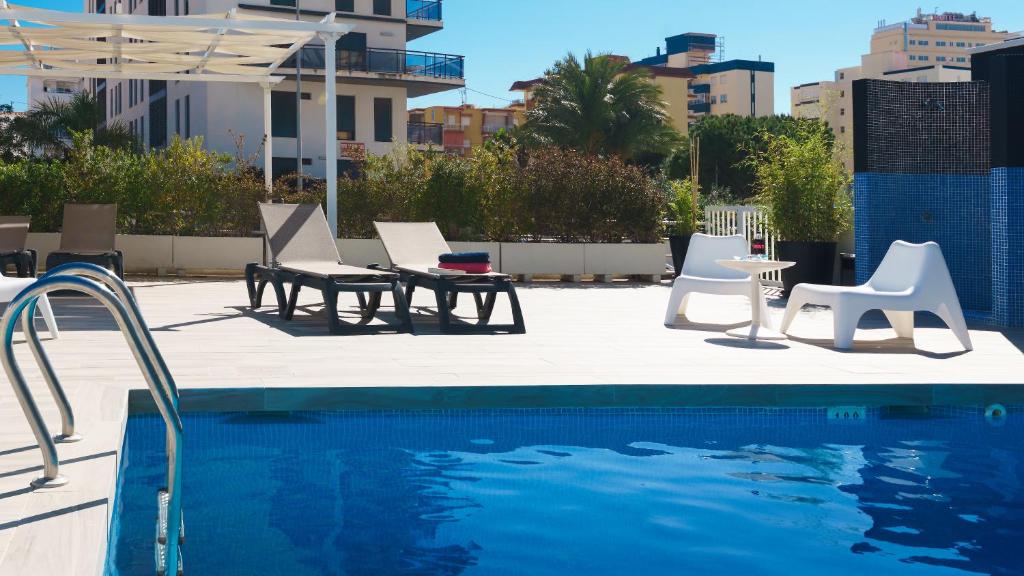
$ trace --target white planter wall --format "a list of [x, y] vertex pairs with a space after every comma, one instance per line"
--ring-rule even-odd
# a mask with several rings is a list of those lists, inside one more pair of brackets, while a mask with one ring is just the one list
[[[452, 251], [484, 251], [490, 253], [494, 270], [509, 274], [537, 276], [620, 275], [660, 276], [665, 273], [665, 244], [577, 244], [543, 243], [451, 242]], [[116, 246], [125, 253], [126, 272], [151, 274], [160, 271], [193, 273], [240, 274], [247, 263], [262, 261], [262, 240], [258, 238], [183, 237], [171, 236], [117, 235]], [[379, 239], [338, 239], [337, 246], [344, 262], [358, 266], [364, 266], [375, 263], [388, 268], [391, 264]], [[29, 233], [27, 247], [38, 251], [41, 271], [48, 253], [59, 248], [60, 233]]]

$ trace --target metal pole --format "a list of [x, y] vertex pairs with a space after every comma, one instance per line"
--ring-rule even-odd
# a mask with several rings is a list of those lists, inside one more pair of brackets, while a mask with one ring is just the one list
[[327, 192], [327, 219], [333, 238], [338, 239], [337, 188], [337, 158], [338, 152], [337, 133], [336, 62], [336, 36], [332, 34], [321, 34], [325, 47], [325, 145]]
[[[302, 69], [303, 49], [301, 46], [296, 54], [296, 152], [297, 166], [296, 170], [297, 174], [297, 190], [301, 192], [304, 186], [303, 179], [302, 147], [301, 108], [302, 80], [301, 82]], [[300, 0], [295, 0], [295, 18], [297, 22], [301, 19], [300, 12]]]
[[271, 85], [268, 83], [262, 83], [263, 91], [264, 141], [264, 182], [267, 195], [266, 199], [270, 201], [273, 191], [273, 176], [272, 161], [273, 155], [272, 132], [272, 126]]

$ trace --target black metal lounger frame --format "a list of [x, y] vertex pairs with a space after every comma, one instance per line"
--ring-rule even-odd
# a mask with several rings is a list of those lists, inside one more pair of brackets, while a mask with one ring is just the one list
[[[303, 286], [320, 290], [323, 296], [330, 332], [334, 334], [353, 334], [366, 332], [365, 323], [373, 319], [379, 309], [383, 292], [392, 292], [396, 314], [400, 322], [397, 331], [412, 333], [413, 327], [406, 297], [402, 290], [398, 275], [382, 270], [379, 275], [362, 276], [351, 281], [310, 274], [250, 262], [245, 269], [246, 281], [251, 308], [256, 309], [261, 307], [263, 293], [268, 282], [273, 286], [277, 300], [279, 317], [287, 321], [293, 318], [299, 293]], [[358, 298], [362, 322], [357, 324], [342, 322], [338, 314], [337, 299], [341, 292], [355, 292]], [[291, 285], [290, 293], [286, 296], [285, 282]]]
[[[468, 275], [465, 279], [456, 274], [449, 277], [419, 274], [398, 269], [401, 279], [406, 285], [405, 300], [411, 307], [414, 290], [419, 286], [433, 290], [437, 304], [440, 332], [448, 334], [471, 333], [482, 333], [506, 331], [513, 334], [524, 334], [526, 330], [521, 307], [511, 278], [506, 276], [478, 276]], [[452, 310], [456, 309], [459, 293], [473, 293], [479, 324], [456, 323], [452, 321]], [[513, 316], [513, 324], [489, 324], [497, 293], [507, 293], [510, 302]]]
[[112, 271], [120, 279], [124, 280], [124, 256], [122, 250], [115, 250], [103, 252], [78, 252], [67, 250], [54, 250], [46, 258], [47, 271], [62, 265], [75, 262], [84, 262], [97, 265]]
[[5, 252], [0, 253], [0, 273], [4, 272], [9, 264], [13, 264], [16, 268], [18, 277], [25, 278], [36, 277], [37, 273], [37, 262], [38, 258], [36, 250], [32, 249], [26, 249], [24, 250]]

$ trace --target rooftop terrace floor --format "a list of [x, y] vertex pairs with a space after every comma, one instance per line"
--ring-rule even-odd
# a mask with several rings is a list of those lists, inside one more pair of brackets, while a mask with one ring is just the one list
[[[915, 341], [897, 339], [880, 315], [864, 318], [855, 349], [844, 353], [831, 348], [831, 311], [810, 308], [795, 321], [791, 340], [754, 344], [724, 336], [724, 330], [743, 324], [750, 316], [745, 299], [694, 296], [691, 300], [691, 320], [671, 329], [661, 324], [669, 286], [614, 283], [605, 285], [532, 284], [518, 287], [528, 329], [525, 335], [439, 335], [428, 310], [415, 306], [434, 302], [432, 295], [421, 290], [413, 304], [418, 334], [328, 335], [315, 291], [305, 293], [294, 322], [279, 321], [272, 306], [249, 312], [243, 282], [231, 280], [152, 281], [144, 279], [132, 282], [137, 299], [179, 387], [185, 391], [197, 389], [247, 389], [470, 386], [696, 384], [1003, 384], [1024, 382], [1024, 332], [973, 328], [974, 352], [964, 353], [951, 333], [934, 320], [919, 318]], [[58, 446], [63, 472], [72, 481], [62, 488], [32, 492], [27, 486], [41, 471], [39, 451], [9, 385], [0, 384], [0, 574], [101, 574], [129, 390], [145, 386], [116, 326], [106, 313], [86, 299], [62, 298], [53, 300], [63, 337], [45, 344], [74, 407], [83, 442]], [[19, 344], [16, 351], [54, 434], [60, 419], [25, 345]], [[507, 323], [511, 314], [500, 298], [493, 321]], [[775, 321], [781, 320], [783, 301], [771, 303]], [[230, 404], [233, 393], [224, 393], [219, 400]], [[315, 408], [315, 394], [306, 403]]]

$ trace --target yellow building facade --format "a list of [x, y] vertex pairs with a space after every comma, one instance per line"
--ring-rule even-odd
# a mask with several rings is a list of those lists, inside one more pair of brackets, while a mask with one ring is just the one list
[[525, 109], [520, 105], [513, 105], [503, 108], [483, 108], [468, 104], [460, 106], [436, 106], [409, 110], [409, 121], [412, 126], [423, 125], [425, 133], [431, 136], [413, 144], [443, 148], [446, 153], [464, 156], [471, 155], [474, 148], [482, 145], [489, 139], [502, 130], [507, 131], [523, 123]]

